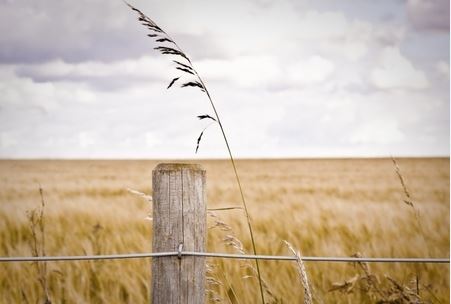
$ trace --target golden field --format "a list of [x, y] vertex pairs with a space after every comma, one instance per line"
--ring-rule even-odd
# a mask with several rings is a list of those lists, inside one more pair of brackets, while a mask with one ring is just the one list
[[[358, 252], [364, 257], [449, 257], [449, 201], [449, 158], [397, 159], [415, 208], [420, 212], [421, 229], [413, 208], [404, 202], [405, 195], [391, 159], [241, 160], [237, 163], [253, 224], [258, 254], [290, 255], [283, 240], [287, 240], [305, 256], [349, 256]], [[159, 161], [102, 161], [2, 160], [0, 164], [0, 256], [31, 256], [31, 231], [26, 212], [40, 206], [39, 184], [43, 187], [45, 200], [45, 255], [76, 255], [151, 252], [152, 223], [145, 218], [152, 208], [147, 201], [128, 192], [127, 187], [151, 194], [151, 171]], [[373, 284], [380, 291], [370, 288], [365, 280], [352, 281], [356, 274], [365, 276], [361, 266], [347, 263], [304, 262], [311, 283], [315, 303], [374, 303], [381, 299], [381, 294], [396, 297], [395, 281], [404, 292], [415, 291], [424, 303], [449, 303], [449, 264], [369, 264]], [[150, 294], [150, 259], [62, 262], [48, 262], [46, 277], [52, 303], [148, 303]], [[216, 297], [219, 302], [230, 303], [230, 289], [235, 291], [237, 303], [258, 303], [260, 295], [256, 278], [247, 277], [250, 273], [245, 261], [209, 259], [213, 272], [208, 274], [220, 284], [209, 284], [209, 303]], [[0, 263], [0, 303], [43, 303], [43, 291], [36, 265], [31, 263]], [[262, 275], [267, 284], [266, 301], [274, 303], [300, 303], [304, 297], [295, 262], [260, 261]], [[195, 161], [207, 169], [207, 195], [209, 208], [241, 206], [240, 197], [230, 162], [225, 160]], [[227, 245], [223, 239], [231, 233], [242, 241], [247, 252], [251, 252], [246, 220], [242, 210], [228, 210], [214, 213], [232, 229], [209, 228], [208, 252], [236, 252], [236, 248]], [[346, 280], [357, 283], [346, 291], [329, 291], [335, 283], [344, 285]], [[209, 223], [212, 227], [219, 218], [209, 216]]]

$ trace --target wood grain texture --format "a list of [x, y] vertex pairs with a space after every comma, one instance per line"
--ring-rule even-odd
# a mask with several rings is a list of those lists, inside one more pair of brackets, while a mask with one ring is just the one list
[[[179, 244], [183, 244], [183, 251], [193, 251], [204, 252], [206, 244], [206, 222], [205, 171], [199, 165], [172, 163], [168, 164], [159, 164], [153, 171], [153, 252], [178, 251]], [[205, 257], [161, 257], [152, 259], [152, 303], [204, 303], [205, 293]]]

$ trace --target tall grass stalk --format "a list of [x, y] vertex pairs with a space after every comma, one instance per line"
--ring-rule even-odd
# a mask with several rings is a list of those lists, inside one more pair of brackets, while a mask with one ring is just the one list
[[[38, 209], [34, 209], [30, 211], [27, 211], [27, 215], [30, 227], [31, 237], [29, 243], [32, 253], [32, 255], [36, 257], [41, 256], [43, 257], [46, 256], [45, 246], [45, 202], [43, 190], [41, 186], [39, 186], [39, 191], [41, 203], [39, 210]], [[47, 276], [47, 262], [35, 262], [34, 264], [36, 267], [38, 274], [38, 280], [44, 294], [44, 304], [51, 304]]]
[[416, 220], [417, 226], [425, 246], [426, 246], [428, 253], [429, 256], [431, 256], [425, 232], [424, 231], [421, 219], [421, 215], [419, 210], [415, 205], [413, 201], [413, 199], [407, 187], [405, 180], [403, 176], [396, 160], [393, 156], [392, 161], [395, 168], [396, 175], [397, 175], [402, 186], [405, 197], [403, 201], [404, 201], [404, 203], [411, 207], [411, 209], [414, 214]]
[[[153, 21], [139, 10], [128, 3], [125, 2], [131, 9], [139, 14], [139, 21], [153, 33], [147, 35], [150, 37], [155, 39], [156, 43], [167, 43], [172, 46], [170, 47], [163, 45], [154, 48], [163, 54], [168, 55], [178, 56], [186, 62], [184, 63], [174, 60], [177, 70], [183, 73], [184, 76], [194, 77], [196, 81], [188, 81], [181, 85], [182, 88], [187, 87], [196, 87], [206, 94], [215, 116], [214, 118], [208, 115], [197, 116], [201, 119], [210, 119], [217, 122], [219, 126], [226, 145], [240, 193], [242, 203], [244, 208], [252, 246], [253, 253], [256, 255], [257, 253], [254, 235], [252, 227], [252, 221], [249, 213], [244, 194], [236, 165], [224, 128], [219, 115], [212, 98], [203, 80], [200, 76], [189, 58], [178, 45], [170, 36], [170, 35], [161, 28]], [[255, 259], [256, 268], [259, 282], [261, 300], [263, 304], [265, 303], [264, 293], [259, 264], [258, 260]], [[178, 76], [171, 81], [167, 88], [169, 88], [183, 76]], [[203, 132], [203, 130], [197, 141], [199, 145]], [[198, 145], [196, 149], [197, 152]]]
[[292, 245], [289, 242], [285, 241], [284, 242], [289, 249], [296, 258], [297, 260], [296, 262], [298, 266], [298, 271], [299, 275], [302, 285], [304, 288], [304, 304], [313, 304], [313, 299], [309, 282], [305, 266], [302, 260], [300, 251], [296, 251]]

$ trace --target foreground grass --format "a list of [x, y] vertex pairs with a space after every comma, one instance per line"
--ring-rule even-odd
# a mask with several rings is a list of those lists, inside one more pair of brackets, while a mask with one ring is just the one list
[[[258, 252], [262, 254], [290, 254], [282, 240], [287, 240], [308, 256], [349, 256], [357, 252], [365, 256], [384, 257], [449, 257], [449, 159], [402, 159], [398, 161], [416, 206], [420, 210], [422, 224], [426, 240], [421, 237], [415, 217], [409, 207], [403, 201], [403, 192], [390, 159], [344, 160], [265, 160], [239, 161], [238, 165], [253, 222]], [[143, 220], [151, 208], [147, 202], [126, 192], [126, 188], [133, 188], [151, 194], [151, 170], [158, 163], [154, 161], [0, 161], [0, 256], [31, 255], [29, 223], [25, 212], [40, 205], [39, 184], [44, 188], [46, 199], [46, 255], [72, 255], [147, 252], [151, 250], [151, 222]], [[49, 262], [47, 266], [50, 298], [56, 303], [147, 303], [149, 298], [150, 259], [120, 261]], [[376, 275], [382, 286], [389, 285], [386, 275], [407, 287], [414, 278], [418, 283], [421, 298], [433, 303], [449, 303], [449, 265], [393, 264], [371, 264], [371, 272]], [[338, 263], [305, 263], [317, 302], [332, 303], [373, 303], [378, 297], [363, 288], [354, 288], [351, 293], [328, 292], [332, 285], [350, 279], [360, 271], [357, 265]], [[232, 289], [240, 303], [253, 303], [259, 300], [258, 281], [252, 277], [252, 271], [243, 261], [208, 259], [213, 268], [211, 274], [221, 285], [209, 285], [211, 300], [213, 296], [228, 302]], [[30, 263], [0, 264], [0, 303], [35, 303], [44, 297], [36, 267]], [[262, 275], [267, 283], [268, 300], [286, 303], [298, 302], [304, 297], [295, 266], [289, 262], [261, 262]], [[240, 199], [229, 161], [199, 161], [207, 170], [208, 203], [210, 207], [240, 206]], [[228, 245], [222, 239], [232, 234], [242, 241], [245, 251], [252, 251], [245, 217], [239, 209], [215, 213], [231, 229], [223, 231], [217, 227], [209, 230], [208, 251], [233, 252], [238, 249]], [[218, 218], [209, 217], [211, 227]]]

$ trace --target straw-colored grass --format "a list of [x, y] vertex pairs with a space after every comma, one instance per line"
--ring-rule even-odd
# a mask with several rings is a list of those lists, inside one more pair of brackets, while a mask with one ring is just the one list
[[[253, 223], [257, 251], [262, 254], [291, 255], [283, 240], [287, 240], [306, 256], [348, 256], [360, 252], [363, 256], [384, 257], [449, 257], [449, 158], [437, 159], [397, 159], [405, 183], [421, 217], [421, 225], [425, 238], [419, 232], [417, 220], [408, 204], [404, 203], [405, 193], [390, 159], [329, 160], [246, 160], [237, 162]], [[45, 251], [47, 255], [71, 255], [146, 252], [151, 250], [151, 221], [145, 220], [150, 208], [146, 200], [130, 193], [127, 187], [151, 194], [151, 171], [157, 161], [0, 161], [0, 256], [32, 255], [30, 225], [25, 211], [40, 207], [39, 183], [45, 192]], [[53, 303], [145, 303], [149, 300], [150, 259], [123, 261], [49, 262], [46, 267], [49, 296]], [[405, 286], [416, 279], [422, 299], [435, 303], [449, 303], [449, 265], [393, 264], [371, 264], [371, 274], [379, 277], [381, 286], [397, 286], [392, 280]], [[339, 263], [305, 263], [314, 301], [328, 303], [373, 303], [375, 298], [356, 288], [349, 293], [329, 290], [341, 282], [349, 281], [361, 271], [358, 265]], [[260, 298], [259, 286], [254, 273], [243, 261], [210, 259], [212, 279], [219, 281], [213, 292], [226, 303], [257, 303]], [[0, 303], [43, 303], [44, 297], [37, 268], [31, 263], [0, 264]], [[262, 276], [267, 285], [267, 301], [294, 303], [303, 301], [303, 289], [300, 283], [295, 262], [265, 261], [260, 264]], [[208, 204], [212, 207], [240, 206], [240, 196], [229, 161], [199, 161], [207, 170]], [[246, 253], [252, 251], [248, 233], [247, 222], [242, 210], [215, 211], [225, 224], [231, 227], [233, 234], [218, 228], [209, 229], [208, 251], [236, 252], [240, 241]]]

